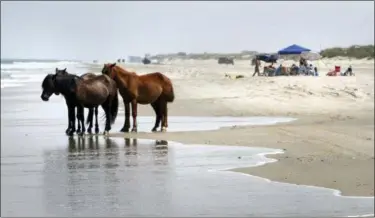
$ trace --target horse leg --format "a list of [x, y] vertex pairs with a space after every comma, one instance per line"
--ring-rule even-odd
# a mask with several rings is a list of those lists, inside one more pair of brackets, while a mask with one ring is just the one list
[[162, 132], [166, 132], [168, 124], [167, 123], [167, 103], [166, 101], [162, 101], [160, 104], [162, 117], [162, 125], [161, 130]]
[[77, 131], [77, 133], [81, 136], [85, 133], [86, 129], [85, 130], [84, 117], [84, 107], [80, 105], [81, 106], [77, 106], [77, 114], [78, 124], [80, 128], [80, 122], [82, 126], [82, 127], [81, 131]]
[[95, 133], [98, 134], [99, 132], [98, 117], [98, 107], [97, 105], [94, 109], [95, 115]]
[[123, 101], [125, 109], [125, 119], [123, 128], [119, 131], [121, 132], [129, 132], [130, 124], [130, 103], [125, 101], [124, 99]]
[[67, 104], [68, 114], [68, 127], [65, 132], [66, 134], [67, 135], [68, 135], [71, 128], [71, 115], [70, 110], [68, 105]]
[[155, 132], [156, 132], [158, 127], [159, 127], [161, 119], [161, 115], [159, 106], [160, 104], [158, 99], [157, 101], [156, 101], [152, 103], [151, 104], [151, 105], [153, 108], [155, 112], [156, 117], [155, 124], [152, 130], [150, 131]]
[[165, 110], [164, 114], [165, 124], [165, 132], [168, 127], [168, 105], [166, 101], [165, 103]]
[[76, 131], [75, 126], [75, 106], [69, 106], [69, 113], [71, 114], [70, 116], [71, 120], [70, 118], [70, 124], [71, 128], [69, 129], [68, 134], [69, 136], [73, 136], [74, 132]]
[[80, 134], [81, 133], [81, 129], [80, 116], [79, 106], [75, 107], [77, 108], [76, 114], [76, 118], [78, 122], [77, 127], [77, 132], [76, 130], [77, 134]]
[[92, 134], [93, 118], [94, 109], [93, 108], [89, 108], [89, 112], [87, 118], [87, 122], [88, 126], [87, 131], [89, 134]]
[[107, 135], [110, 129], [110, 109], [108, 101], [106, 101], [102, 106], [102, 107], [104, 110], [106, 118], [105, 125], [105, 129], [103, 133], [105, 135]]
[[134, 99], [131, 103], [132, 109], [132, 113], [133, 123], [132, 132], [137, 132], [137, 101]]

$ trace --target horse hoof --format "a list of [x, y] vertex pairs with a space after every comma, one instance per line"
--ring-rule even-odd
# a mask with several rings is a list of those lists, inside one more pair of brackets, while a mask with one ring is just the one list
[[134, 128], [130, 131], [133, 132], [137, 132], [137, 129]]
[[161, 132], [167, 132], [167, 128], [166, 127], [162, 127], [161, 130]]
[[69, 131], [68, 134], [68, 136], [73, 136], [74, 135], [74, 131]]
[[87, 132], [88, 134], [92, 134], [92, 130], [90, 129], [88, 129]]
[[95, 133], [98, 134], [99, 133], [99, 129], [95, 129]]
[[129, 132], [129, 128], [123, 128], [119, 131], [122, 132]]
[[103, 135], [107, 136], [109, 133], [109, 131], [105, 131], [104, 130]]
[[154, 128], [150, 131], [154, 132], [157, 132], [157, 128]]

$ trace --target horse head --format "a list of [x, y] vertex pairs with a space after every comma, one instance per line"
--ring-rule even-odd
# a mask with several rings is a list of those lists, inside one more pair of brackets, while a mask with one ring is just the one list
[[44, 79], [42, 83], [42, 88], [43, 90], [41, 95], [41, 99], [44, 101], [48, 101], [51, 95], [54, 94], [59, 95], [59, 91], [56, 88], [55, 81], [56, 83], [56, 75], [52, 74], [48, 74]]
[[68, 71], [67, 73], [67, 68], [63, 69], [64, 70], [59, 70], [57, 67], [55, 70], [55, 75], [64, 75], [62, 76], [67, 75], [69, 75]]
[[113, 73], [114, 68], [116, 65], [116, 63], [107, 63], [106, 65], [105, 63], [102, 69], [102, 74], [104, 74], [108, 76], [113, 79], [115, 75], [114, 71]]

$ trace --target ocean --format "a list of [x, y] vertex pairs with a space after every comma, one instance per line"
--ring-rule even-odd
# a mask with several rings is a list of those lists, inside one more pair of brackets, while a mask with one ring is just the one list
[[[42, 79], [49, 73], [54, 73], [55, 68], [68, 68], [68, 71], [79, 75], [91, 70], [100, 70], [102, 63], [95, 64], [88, 62], [68, 61], [5, 60], [1, 64], [1, 216], [172, 216], [279, 216], [300, 217], [349, 216], [373, 214], [374, 208], [374, 198], [341, 197], [337, 190], [273, 182], [260, 178], [233, 172], [227, 169], [255, 166], [275, 161], [264, 157], [264, 154], [283, 152], [276, 149], [246, 147], [190, 145], [173, 142], [120, 138], [106, 138], [102, 135], [82, 138], [65, 136], [64, 132], [67, 126], [67, 113], [64, 99], [60, 96], [52, 96], [49, 102], [44, 102], [40, 99]], [[294, 118], [278, 117], [250, 117], [246, 118], [224, 117], [177, 117], [171, 116], [169, 120], [169, 131], [207, 130], [238, 125], [270, 125], [280, 122], [292, 122]], [[139, 121], [139, 131], [150, 131], [155, 117], [140, 116]], [[117, 131], [122, 125], [123, 118], [121, 113], [111, 131]]]
[[89, 66], [93, 66], [95, 64], [76, 61], [68, 61], [46, 60], [20, 59], [1, 59], [1, 89], [9, 87], [16, 87], [25, 86], [31, 83], [41, 83], [42, 79], [49, 73], [54, 73], [56, 68], [68, 68], [69, 71], [74, 72], [79, 75], [85, 73]]

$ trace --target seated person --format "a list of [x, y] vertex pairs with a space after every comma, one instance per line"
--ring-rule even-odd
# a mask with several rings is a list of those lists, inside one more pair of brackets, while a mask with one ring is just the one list
[[303, 66], [300, 66], [299, 70], [299, 74], [306, 75], [308, 72], [308, 68], [307, 70], [306, 66], [302, 65]]
[[348, 76], [350, 76], [354, 75], [352, 71], [352, 66], [350, 65], [346, 71], [345, 71], [343, 75], [346, 76], [350, 75]]
[[281, 71], [283, 66], [282, 65], [281, 63], [280, 66], [274, 71], [274, 75], [277, 76], [281, 75], [282, 72]]
[[299, 71], [299, 67], [295, 64], [291, 64], [293, 65], [290, 67], [290, 75], [297, 75]]
[[275, 64], [273, 62], [267, 67], [270, 69], [274, 69], [276, 68], [272, 65]]
[[314, 69], [312, 64], [310, 64], [307, 68], [307, 74], [310, 75], [314, 75]]

